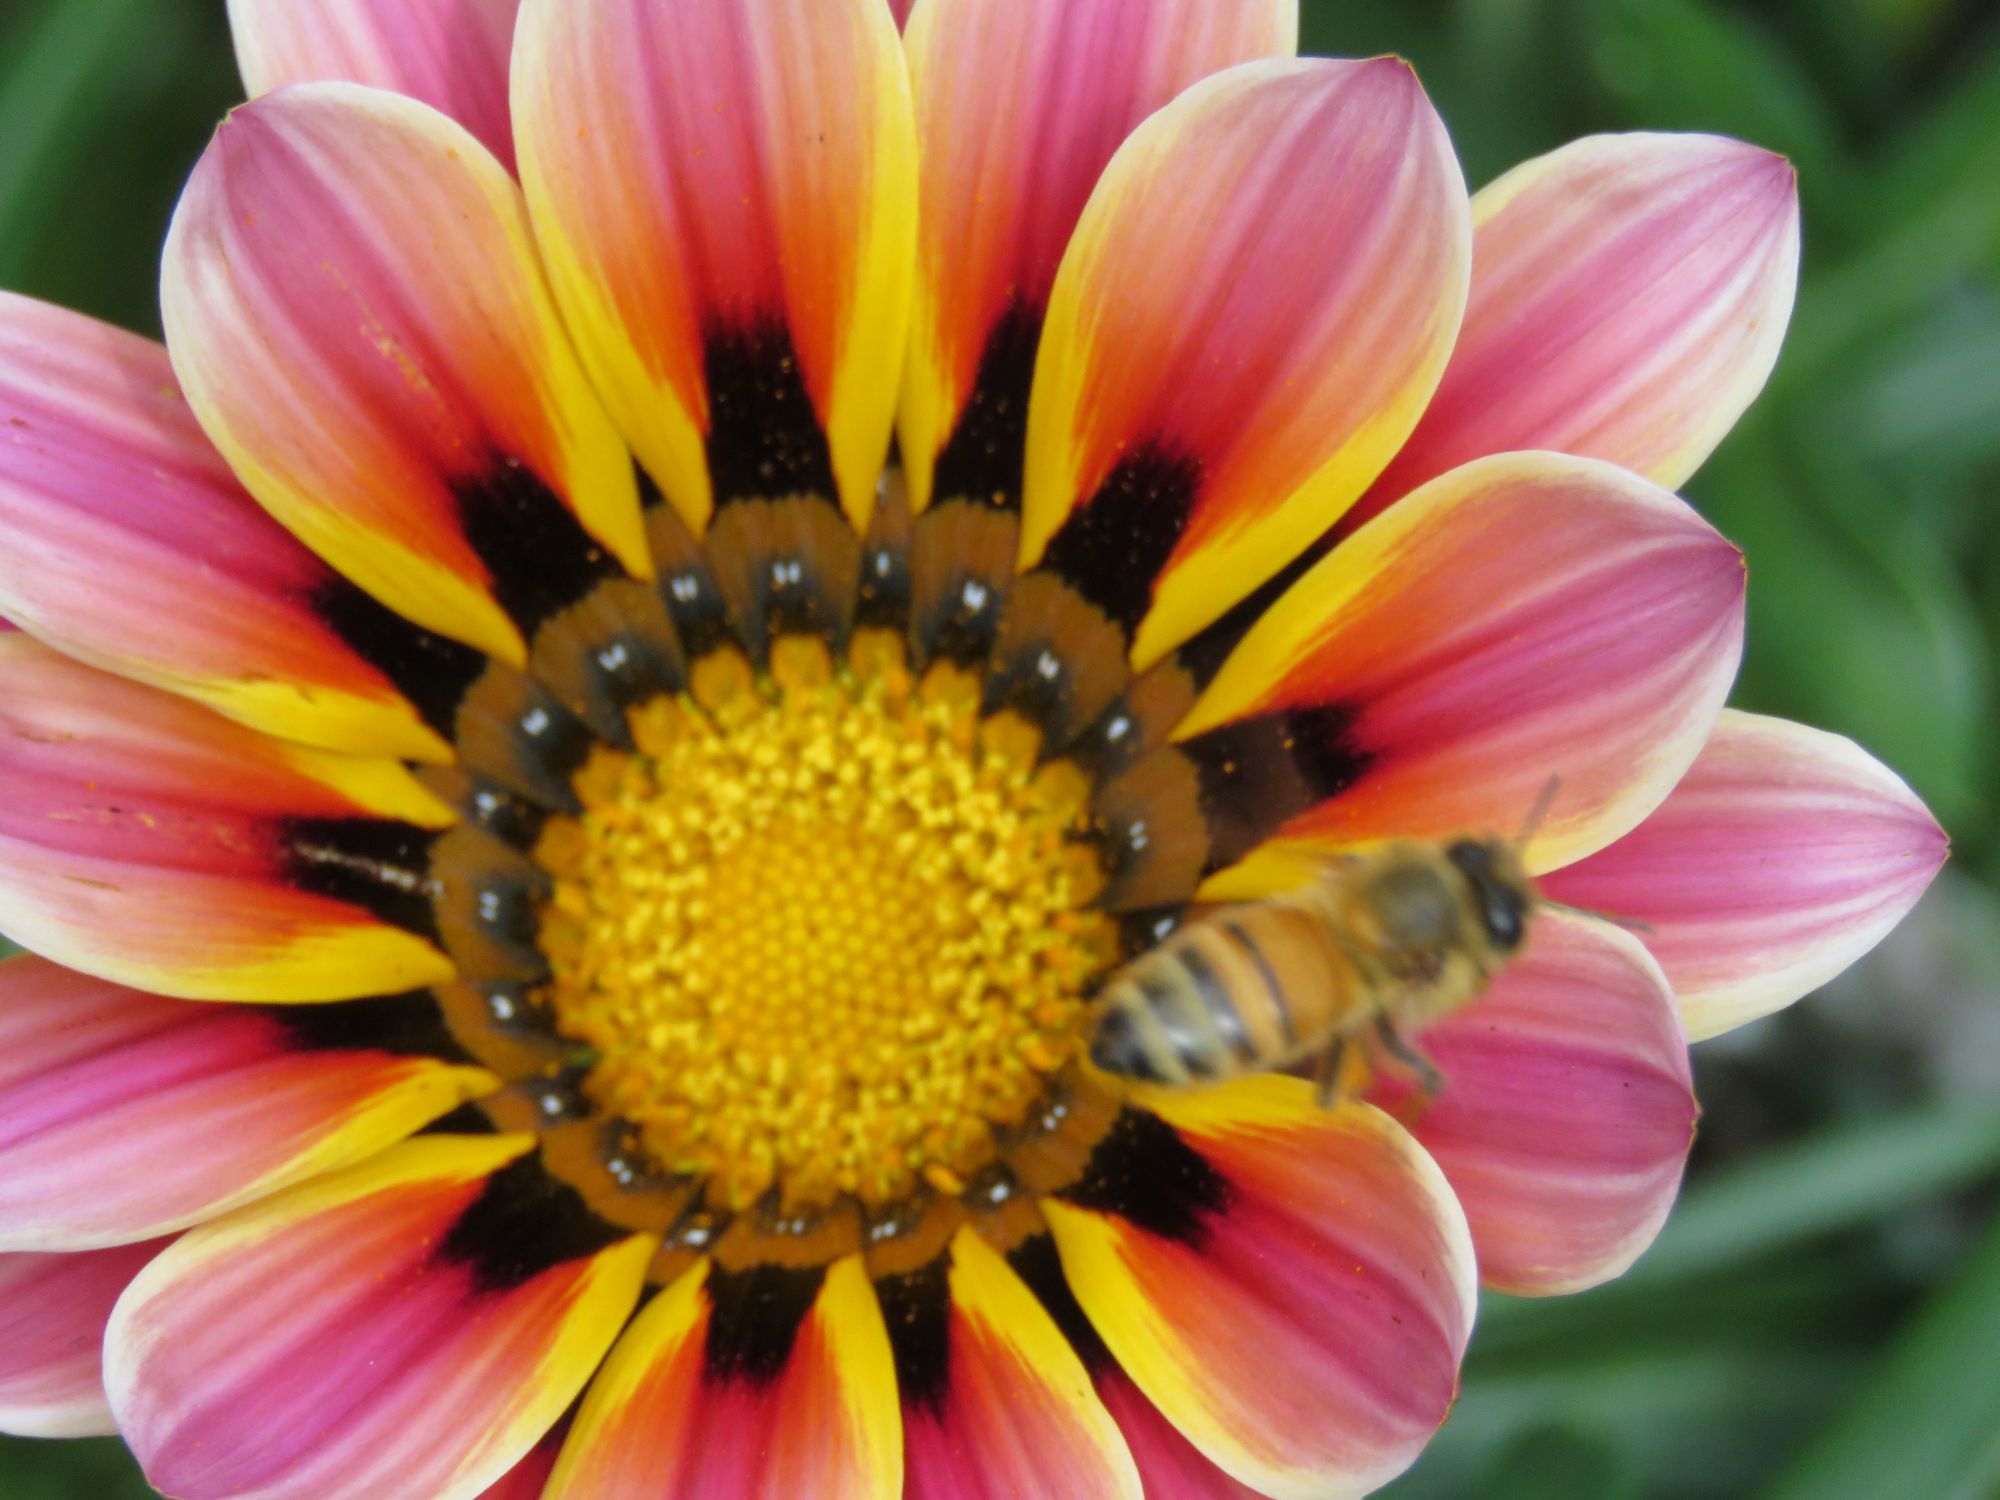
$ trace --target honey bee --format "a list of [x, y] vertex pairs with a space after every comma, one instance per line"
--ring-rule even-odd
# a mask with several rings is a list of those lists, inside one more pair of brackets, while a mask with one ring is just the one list
[[1540, 899], [1519, 858], [1519, 840], [1460, 838], [1447, 843], [1400, 841], [1335, 862], [1308, 887], [1270, 899], [1217, 908], [1127, 964], [1098, 993], [1089, 1050], [1090, 1059], [1107, 1074], [1189, 1088], [1314, 1061], [1323, 1104], [1339, 1093], [1350, 1047], [1376, 1048], [1414, 1074], [1428, 1096], [1443, 1089], [1443, 1076], [1410, 1040], [1410, 1034], [1471, 1004], [1519, 950]]

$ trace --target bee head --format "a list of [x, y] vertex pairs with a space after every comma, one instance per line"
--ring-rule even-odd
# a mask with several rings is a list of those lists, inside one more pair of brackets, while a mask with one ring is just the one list
[[1532, 901], [1532, 888], [1513, 848], [1497, 840], [1484, 841], [1463, 838], [1449, 845], [1445, 855], [1467, 882], [1486, 937], [1499, 952], [1511, 952], [1519, 946], [1525, 935], [1527, 914]]

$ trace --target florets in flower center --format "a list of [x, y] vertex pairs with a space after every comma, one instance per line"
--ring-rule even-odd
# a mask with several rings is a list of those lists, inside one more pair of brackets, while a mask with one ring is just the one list
[[922, 1183], [949, 1193], [996, 1155], [995, 1130], [1021, 1122], [1045, 1095], [1047, 1076], [1075, 1053], [1085, 990], [1112, 955], [1111, 923], [1083, 907], [1097, 887], [1096, 860], [1082, 841], [1087, 788], [1074, 773], [1036, 771], [992, 721], [982, 724], [966, 683], [941, 673], [917, 689], [898, 668], [864, 674], [832, 670], [801, 641], [805, 656], [779, 660], [777, 683], [657, 700], [633, 716], [638, 754], [601, 751], [578, 780], [586, 811], [543, 838], [542, 856], [558, 879], [541, 934], [555, 974], [551, 997], [558, 1028], [596, 1052], [585, 1087], [600, 1107], [627, 1120], [661, 1170], [706, 1177], [716, 1206], [740, 1210], [774, 1188], [786, 1208], [828, 1204], [847, 1194], [877, 1206], [911, 1196]]

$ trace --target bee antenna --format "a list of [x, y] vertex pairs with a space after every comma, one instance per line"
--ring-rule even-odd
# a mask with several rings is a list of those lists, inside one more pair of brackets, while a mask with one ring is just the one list
[[1530, 809], [1515, 843], [1519, 846], [1525, 846], [1536, 834], [1549, 811], [1562, 784], [1561, 774], [1552, 774], [1542, 787]]
[[1655, 930], [1652, 925], [1642, 920], [1577, 906], [1544, 897], [1540, 900], [1543, 907], [1562, 911], [1580, 917], [1605, 923], [1637, 934], [1652, 935]]

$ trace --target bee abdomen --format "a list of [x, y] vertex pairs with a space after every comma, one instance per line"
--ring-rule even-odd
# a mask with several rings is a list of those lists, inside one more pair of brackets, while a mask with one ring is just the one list
[[1188, 928], [1168, 943], [1128, 965], [1099, 995], [1100, 1011], [1090, 1050], [1091, 1060], [1107, 1073], [1176, 1086], [1225, 1080], [1256, 1069], [1282, 1065], [1295, 1044], [1289, 1006], [1280, 983], [1251, 938], [1235, 921], [1224, 920]]

